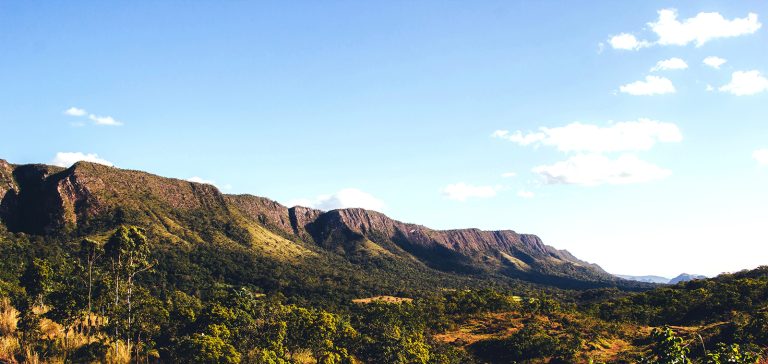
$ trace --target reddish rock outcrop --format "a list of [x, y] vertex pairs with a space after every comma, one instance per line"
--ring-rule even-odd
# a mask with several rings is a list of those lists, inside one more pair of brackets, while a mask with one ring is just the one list
[[270, 227], [288, 235], [294, 234], [289, 213], [289, 209], [275, 201], [266, 198], [244, 194], [242, 195], [225, 195], [225, 199], [248, 218], [261, 224]]

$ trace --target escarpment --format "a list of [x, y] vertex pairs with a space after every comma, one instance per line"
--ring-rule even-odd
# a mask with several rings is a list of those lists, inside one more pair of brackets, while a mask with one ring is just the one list
[[545, 245], [539, 237], [510, 230], [486, 231], [474, 229], [435, 230], [421, 225], [397, 221], [379, 212], [355, 208], [324, 211], [300, 206], [288, 207], [267, 198], [249, 195], [224, 195], [213, 185], [162, 177], [139, 171], [127, 170], [81, 161], [68, 168], [39, 165], [14, 165], [0, 159], [0, 218], [9, 231], [34, 234], [69, 233], [102, 229], [125, 223], [151, 227], [179, 241], [202, 243], [210, 241], [232, 241], [243, 246], [261, 247], [272, 254], [284, 257], [308, 249], [321, 249], [357, 264], [361, 262], [369, 264], [371, 259], [389, 259], [405, 264], [418, 264], [441, 271], [464, 274], [499, 274], [526, 279], [564, 278], [590, 282], [607, 282], [615, 280], [598, 266], [581, 261], [568, 252]]

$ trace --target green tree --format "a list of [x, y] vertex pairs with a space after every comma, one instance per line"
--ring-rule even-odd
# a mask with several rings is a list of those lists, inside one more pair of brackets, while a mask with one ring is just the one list
[[422, 317], [415, 311], [415, 307], [409, 303], [396, 304], [380, 303], [373, 302], [358, 307], [357, 317], [355, 322], [362, 336], [362, 343], [359, 353], [369, 361], [375, 363], [428, 363], [431, 358], [430, 347], [423, 334], [426, 329]]
[[748, 350], [744, 350], [740, 345], [735, 343], [728, 345], [722, 343], [718, 343], [715, 350], [714, 350], [706, 354], [705, 364], [756, 364], [760, 359], [760, 354]]
[[42, 305], [44, 296], [50, 289], [53, 283], [52, 278], [53, 272], [48, 262], [39, 258], [35, 258], [30, 262], [29, 262], [20, 279], [20, 284], [25, 290], [30, 302], [30, 307], [35, 304]]
[[647, 362], [657, 364], [687, 364], [692, 363], [688, 357], [689, 349], [684, 343], [683, 339], [675, 335], [673, 331], [667, 326], [660, 328], [655, 328], [650, 335], [653, 342], [652, 352], [655, 358], [646, 359]]
[[229, 341], [231, 333], [225, 325], [214, 324], [208, 326], [203, 333], [196, 333], [182, 340], [183, 357], [189, 362], [211, 364], [236, 364], [241, 362], [241, 355]]
[[49, 263], [45, 260], [35, 258], [29, 262], [20, 278], [20, 283], [26, 294], [26, 298], [21, 300], [20, 305], [21, 316], [18, 327], [21, 332], [21, 345], [28, 351], [36, 351], [36, 347], [39, 343], [41, 334], [40, 329], [40, 317], [35, 313], [33, 309], [35, 305], [43, 305], [45, 296], [49, 292], [52, 285], [52, 277], [53, 273]]

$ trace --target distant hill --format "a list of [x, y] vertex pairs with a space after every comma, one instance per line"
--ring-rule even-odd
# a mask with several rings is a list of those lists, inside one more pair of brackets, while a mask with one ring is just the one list
[[671, 279], [668, 284], [676, 284], [682, 282], [690, 281], [693, 280], [704, 279], [708, 278], [706, 276], [693, 274], [682, 273], [676, 277]]
[[671, 279], [663, 277], [651, 275], [642, 276], [622, 275], [617, 274], [616, 276], [623, 279], [641, 282], [660, 284], [668, 284]]
[[659, 276], [649, 275], [643, 276], [621, 275], [614, 275], [623, 279], [635, 281], [648, 283], [663, 284], [676, 284], [682, 282], [698, 279], [705, 279], [708, 277], [701, 275], [683, 273], [674, 278], [671, 279]]
[[[484, 231], [477, 229], [435, 230], [419, 225], [396, 221], [379, 212], [360, 209], [324, 211], [299, 206], [289, 208], [267, 198], [248, 195], [225, 195], [213, 186], [80, 161], [67, 169], [44, 165], [15, 165], [0, 159], [0, 218], [9, 232], [74, 237], [104, 234], [120, 224], [134, 224], [148, 229], [163, 249], [209, 249], [227, 251], [235, 248], [250, 259], [268, 260], [291, 271], [311, 259], [313, 265], [325, 265], [337, 275], [379, 272], [379, 276], [369, 277], [368, 281], [387, 282], [396, 286], [398, 277], [405, 273], [422, 278], [424, 282], [473, 279], [516, 280], [569, 288], [583, 288], [613, 286], [636, 288], [643, 287], [614, 277], [596, 265], [581, 261], [568, 252], [544, 244], [538, 236], [510, 231]], [[293, 274], [307, 274], [304, 270]]]

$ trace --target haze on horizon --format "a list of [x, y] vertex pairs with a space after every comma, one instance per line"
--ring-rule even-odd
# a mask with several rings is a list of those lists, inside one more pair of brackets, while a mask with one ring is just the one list
[[487, 1], [471, 3], [417, 2], [335, 2], [253, 3], [200, 1], [194, 3], [137, 1], [128, 3], [0, 3], [0, 157], [14, 163], [47, 163], [65, 166], [84, 160], [217, 185], [224, 193], [248, 193], [322, 209], [360, 207], [378, 210], [398, 220], [439, 228], [507, 229], [540, 235], [544, 242], [618, 274], [675, 276], [683, 272], [710, 275], [768, 264], [768, 123], [768, 36], [765, 24], [768, 2], [745, 2], [593, 2], [588, 6], [566, 2]]

